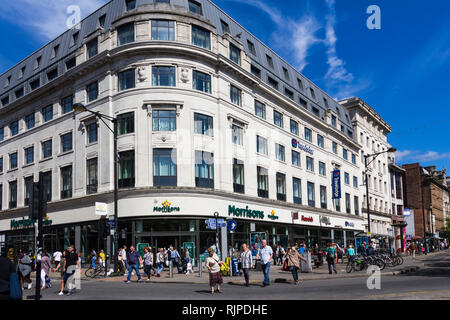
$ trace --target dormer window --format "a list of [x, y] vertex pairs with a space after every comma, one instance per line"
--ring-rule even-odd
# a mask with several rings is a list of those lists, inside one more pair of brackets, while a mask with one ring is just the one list
[[136, 0], [127, 0], [125, 1], [126, 5], [126, 9], [127, 11], [134, 10], [136, 7]]
[[18, 79], [20, 79], [24, 76], [26, 68], [24, 65], [20, 70], [19, 74]]
[[40, 79], [38, 78], [30, 82], [30, 87], [32, 91], [36, 89], [40, 86]]
[[328, 100], [325, 98], [323, 98], [325, 106], [327, 109], [329, 107]]
[[11, 76], [8, 76], [5, 82], [4, 88], [5, 87], [9, 86], [9, 85], [11, 81]]
[[253, 43], [251, 41], [247, 40], [248, 47], [251, 54], [256, 55], [256, 52], [255, 47]]
[[78, 42], [79, 37], [79, 33], [78, 31], [76, 32], [72, 35], [71, 43], [70, 46], [73, 46], [77, 44]]
[[302, 91], [304, 90], [304, 88], [302, 80], [298, 78], [297, 80], [299, 89]]
[[59, 49], [59, 45], [56, 45], [53, 49], [51, 59], [55, 58], [57, 56]]
[[41, 60], [41, 56], [39, 57], [35, 60], [34, 69], [36, 69], [40, 67]]
[[225, 33], [230, 33], [230, 29], [228, 24], [225, 21], [221, 20], [219, 21], [221, 21], [221, 25], [222, 31], [225, 35]]
[[286, 79], [289, 80], [290, 78], [289, 77], [289, 73], [287, 69], [283, 67], [283, 72]]
[[191, 0], [189, 0], [189, 11], [196, 14], [202, 15], [202, 9], [201, 4], [195, 1]]
[[315, 93], [313, 89], [314, 88], [310, 88], [310, 91], [312, 99], [316, 100], [314, 99], [316, 99]]
[[269, 67], [274, 68], [273, 60], [271, 56], [267, 55], [266, 56], [266, 57]]
[[105, 27], [106, 15], [105, 13], [103, 16], [102, 14], [101, 18], [100, 16], [98, 21], [99, 23], [99, 27], [103, 28]]

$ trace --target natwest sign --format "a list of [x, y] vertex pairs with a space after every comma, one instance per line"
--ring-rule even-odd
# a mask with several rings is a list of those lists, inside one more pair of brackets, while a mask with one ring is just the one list
[[313, 217], [306, 217], [302, 215], [301, 220], [302, 221], [309, 222], [313, 222]]

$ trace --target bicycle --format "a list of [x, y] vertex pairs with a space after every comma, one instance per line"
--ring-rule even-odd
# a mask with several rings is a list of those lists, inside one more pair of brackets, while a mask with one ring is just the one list
[[102, 265], [98, 264], [93, 269], [92, 264], [90, 264], [90, 266], [85, 272], [85, 276], [89, 278], [95, 278], [98, 276], [104, 276], [106, 271], [106, 270]]

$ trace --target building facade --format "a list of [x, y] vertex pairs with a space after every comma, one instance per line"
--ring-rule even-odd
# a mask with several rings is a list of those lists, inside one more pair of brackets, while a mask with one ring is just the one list
[[[231, 242], [222, 228], [222, 248], [231, 243], [236, 247], [257, 237], [266, 237], [271, 244], [304, 240], [310, 245], [332, 241], [344, 244], [352, 242], [356, 233], [364, 231], [361, 209], [361, 162], [358, 143], [347, 111], [208, 0], [133, 1], [113, 0], [82, 21], [79, 27], [71, 29], [0, 76], [0, 233], [6, 246], [31, 247], [33, 240], [32, 221], [27, 219], [30, 183], [41, 175], [46, 187], [48, 213], [44, 225], [44, 245], [51, 251], [73, 243], [85, 257], [92, 249], [106, 248], [111, 251], [111, 237], [104, 243], [98, 238], [99, 216], [95, 216], [95, 202], [106, 203], [109, 216], [113, 214], [114, 162], [112, 134], [106, 124], [88, 112], [80, 113], [73, 110], [73, 103], [83, 103], [87, 109], [117, 118], [118, 124], [119, 178], [118, 245], [148, 243], [158, 247], [193, 245], [195, 258], [215, 242], [215, 231], [207, 229], [205, 222], [217, 211], [222, 219], [235, 219], [238, 225]], [[340, 171], [342, 199], [332, 199], [331, 172], [336, 169]], [[379, 233], [385, 233], [389, 224], [380, 218]], [[298, 213], [297, 221], [292, 218], [293, 212]]]

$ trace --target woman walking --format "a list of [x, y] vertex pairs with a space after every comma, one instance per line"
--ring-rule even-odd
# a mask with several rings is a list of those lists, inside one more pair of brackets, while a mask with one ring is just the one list
[[209, 255], [210, 256], [206, 258], [205, 264], [207, 268], [209, 271], [209, 282], [211, 290], [211, 294], [214, 294], [214, 292], [216, 284], [217, 284], [217, 291], [222, 294], [221, 285], [223, 282], [220, 266], [223, 262], [220, 261], [218, 257], [214, 252], [213, 248], [209, 248], [208, 251]]
[[163, 248], [159, 248], [159, 251], [156, 256], [156, 260], [157, 272], [156, 276], [159, 277], [160, 277], [161, 272], [164, 270], [165, 259], [165, 255], [164, 250]]
[[61, 296], [64, 295], [64, 290], [65, 284], [64, 277], [65, 271], [64, 273], [65, 268], [66, 256], [66, 251], [65, 249], [62, 253], [62, 255], [60, 261], [55, 270], [56, 271], [60, 271], [61, 277], [61, 288], [59, 293], [57, 294]]
[[247, 244], [244, 243], [242, 246], [241, 261], [243, 271], [246, 284], [247, 288], [249, 285], [249, 270], [254, 267], [253, 266], [253, 257], [252, 252], [248, 249]]
[[50, 259], [48, 256], [46, 251], [44, 250], [43, 249], [41, 256], [41, 290], [44, 290], [46, 287], [46, 279], [48, 278], [49, 285], [50, 285], [49, 272], [52, 267], [51, 264]]
[[24, 282], [28, 283], [27, 284], [27, 289], [31, 289], [32, 287], [32, 281], [30, 278], [31, 273], [32, 269], [31, 265], [32, 261], [31, 260], [27, 254], [24, 254], [20, 249], [18, 256], [18, 260], [17, 269], [21, 288], [24, 288]]
[[287, 266], [291, 268], [292, 275], [296, 285], [301, 281], [298, 276], [298, 271], [300, 268], [300, 260], [307, 261], [298, 251], [295, 247], [290, 247], [286, 256], [287, 262]]
[[151, 251], [151, 247], [145, 247], [144, 250], [144, 271], [148, 278], [147, 281], [150, 281], [151, 274], [151, 270], [153, 263], [153, 254]]

